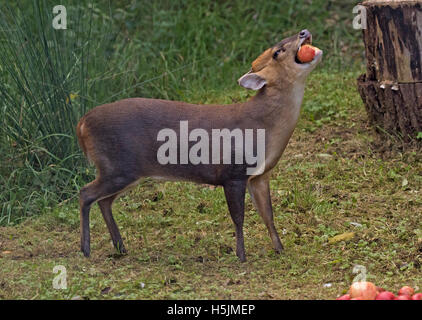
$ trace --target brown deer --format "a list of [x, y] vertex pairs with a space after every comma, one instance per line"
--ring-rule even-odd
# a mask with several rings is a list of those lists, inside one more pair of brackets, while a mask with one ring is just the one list
[[[228, 105], [197, 105], [181, 102], [154, 99], [134, 98], [126, 99], [96, 107], [83, 116], [77, 126], [78, 141], [88, 159], [95, 164], [97, 171], [96, 179], [82, 188], [80, 192], [81, 250], [87, 258], [90, 254], [89, 214], [92, 203], [98, 203], [116, 249], [121, 253], [126, 253], [122, 238], [112, 215], [112, 204], [118, 195], [136, 184], [141, 179], [147, 177], [168, 180], [182, 180], [223, 187], [230, 214], [234, 223], [237, 244], [236, 253], [242, 263], [246, 260], [243, 232], [245, 192], [247, 187], [254, 204], [268, 229], [275, 251], [280, 253], [283, 248], [274, 224], [269, 184], [270, 174], [285, 149], [297, 123], [303, 98], [306, 78], [322, 58], [322, 51], [318, 49], [312, 61], [303, 64], [298, 60], [297, 54], [301, 46], [312, 43], [312, 36], [307, 29], [298, 34], [283, 40], [265, 51], [253, 62], [251, 70], [239, 79], [238, 83], [245, 88], [258, 91], [256, 95], [247, 102]], [[258, 157], [259, 150], [264, 150], [263, 161], [256, 161], [256, 170], [250, 171], [250, 162], [239, 160], [254, 159], [255, 149]], [[243, 131], [247, 137], [253, 132], [261, 133], [261, 139], [243, 142]], [[215, 151], [205, 144], [207, 135], [217, 139]], [[195, 130], [188, 136], [187, 125]], [[187, 161], [191, 154], [197, 156], [191, 162]], [[206, 157], [212, 153], [211, 161]], [[228, 138], [222, 134], [225, 129]], [[231, 144], [232, 139], [236, 140], [235, 145]], [[223, 147], [219, 144], [222, 137]]]

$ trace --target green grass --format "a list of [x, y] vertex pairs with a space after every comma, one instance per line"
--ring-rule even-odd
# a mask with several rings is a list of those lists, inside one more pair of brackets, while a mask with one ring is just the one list
[[[422, 161], [420, 153], [389, 150], [389, 154], [380, 151], [372, 129], [368, 127], [365, 112], [355, 86], [355, 80], [359, 72], [329, 72], [319, 68], [311, 76], [308, 83], [301, 120], [284, 155], [272, 175], [271, 183], [276, 227], [281, 236], [286, 251], [279, 256], [273, 252], [267, 230], [247, 197], [245, 219], [245, 242], [248, 262], [241, 264], [234, 253], [235, 246], [234, 229], [227, 210], [222, 189], [187, 183], [172, 182], [158, 183], [147, 181], [115, 202], [114, 213], [129, 253], [122, 257], [117, 256], [110, 242], [110, 237], [97, 206], [93, 207], [91, 216], [92, 256], [87, 260], [79, 251], [79, 219], [77, 199], [72, 199], [38, 217], [31, 217], [19, 225], [0, 228], [0, 299], [68, 299], [78, 296], [84, 299], [333, 299], [346, 291], [355, 276], [352, 269], [356, 265], [365, 265], [369, 281], [394, 292], [405, 284], [422, 289], [422, 237], [421, 214]], [[68, 290], [55, 290], [52, 285], [55, 265], [64, 265], [67, 270]], [[236, 89], [209, 95], [208, 102], [223, 102], [229, 99], [244, 99], [244, 89]], [[354, 238], [330, 244], [328, 239], [346, 232], [355, 232]], [[204, 97], [199, 93], [192, 101], [201, 101]]]
[[33, 6], [26, 2], [19, 4], [20, 8], [3, 5], [0, 12], [0, 100], [2, 117], [0, 135], [1, 148], [5, 155], [0, 163], [0, 225], [19, 222], [22, 218], [42, 212], [61, 201], [71, 198], [87, 176], [81, 166], [83, 160], [74, 135], [75, 126], [79, 118], [93, 106], [87, 97], [92, 82], [86, 80], [89, 74], [89, 51], [95, 49], [96, 44], [91, 42], [91, 11], [87, 11], [83, 3], [72, 2], [68, 15], [74, 18], [69, 23], [69, 32], [55, 30], [50, 26], [53, 18], [52, 7], [47, 5], [47, 1], [33, 1]]
[[[314, 35], [315, 43], [326, 52], [325, 70], [342, 70], [344, 65], [360, 68], [362, 59], [362, 44], [359, 31], [353, 30], [352, 25], [354, 1], [295, 1], [291, 0], [273, 1], [199, 1], [195, 0], [173, 1], [97, 1], [91, 6], [85, 1], [66, 0], [60, 3], [67, 7], [68, 30], [55, 30], [50, 26], [53, 18], [52, 7], [58, 4], [53, 0], [25, 0], [0, 7], [0, 101], [1, 111], [0, 150], [4, 156], [0, 160], [0, 225], [16, 224], [28, 217], [48, 212], [59, 203], [75, 197], [81, 186], [93, 177], [93, 170], [86, 171], [82, 154], [77, 145], [74, 129], [79, 118], [88, 110], [97, 105], [129, 97], [148, 97], [206, 103], [218, 100], [228, 104], [247, 95], [239, 92], [236, 80], [249, 70], [251, 61], [266, 48], [304, 28], [309, 28]], [[320, 102], [325, 108], [315, 107], [316, 126], [320, 125], [324, 114], [331, 108], [322, 97]]]
[[[354, 265], [365, 265], [370, 281], [395, 292], [404, 284], [422, 288], [422, 249], [421, 202], [422, 170], [420, 152], [400, 149], [400, 141], [380, 141], [369, 126], [356, 86], [356, 77], [364, 71], [361, 33], [352, 29], [352, 9], [357, 1], [193, 1], [97, 1], [90, 9], [81, 1], [61, 1], [68, 9], [69, 31], [55, 31], [48, 27], [54, 1], [24, 1], [1, 7], [0, 66], [1, 112], [0, 153], [0, 299], [68, 299], [77, 296], [87, 299], [247, 299], [332, 299], [345, 292], [355, 276]], [[115, 254], [104, 222], [96, 204], [91, 213], [92, 257], [86, 260], [79, 251], [79, 216], [77, 190], [93, 177], [94, 170], [88, 166], [76, 144], [74, 130], [79, 116], [95, 105], [136, 96], [181, 100], [196, 103], [230, 103], [247, 99], [252, 94], [236, 86], [236, 80], [249, 69], [251, 61], [267, 47], [307, 27], [314, 35], [314, 43], [325, 51], [324, 59], [309, 79], [300, 122], [284, 155], [273, 173], [271, 183], [276, 226], [285, 247], [283, 255], [274, 254], [267, 231], [247, 196], [245, 234], [248, 263], [240, 264], [235, 254], [234, 230], [221, 189], [187, 183], [159, 183], [145, 181], [115, 203], [114, 214], [130, 254], [122, 257]], [[66, 266], [68, 290], [53, 289], [53, 268], [58, 265]], [[347, 232], [355, 232], [353, 239], [330, 244], [329, 239]], [[34, 10], [33, 3], [40, 3], [40, 10]]]

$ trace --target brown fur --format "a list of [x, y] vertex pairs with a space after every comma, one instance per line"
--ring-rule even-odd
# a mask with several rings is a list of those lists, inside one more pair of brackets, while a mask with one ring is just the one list
[[[259, 212], [263, 218], [277, 252], [282, 250], [281, 242], [274, 226], [269, 187], [269, 179], [271, 170], [279, 160], [292, 134], [297, 122], [304, 91], [306, 77], [315, 66], [319, 60], [307, 65], [298, 65], [295, 61], [296, 53], [304, 40], [302, 36], [296, 35], [281, 42], [266, 51], [253, 62], [251, 71], [239, 80], [241, 85], [259, 86], [258, 94], [247, 102], [229, 105], [195, 105], [183, 102], [137, 98], [127, 99], [96, 107], [85, 115], [78, 124], [76, 131], [81, 148], [97, 169], [97, 178], [82, 189], [80, 195], [81, 217], [81, 249], [87, 257], [90, 253], [89, 214], [91, 205], [98, 201], [115, 247], [121, 252], [126, 252], [117, 226], [112, 216], [111, 205], [118, 195], [144, 177], [157, 177], [170, 180], [183, 180], [223, 186], [229, 210], [235, 226], [237, 245], [236, 252], [241, 261], [246, 261], [243, 237], [244, 202], [247, 187]], [[188, 119], [190, 129], [201, 128], [211, 134], [212, 129], [266, 129], [266, 148], [264, 173], [253, 176], [246, 175], [247, 164], [192, 164], [162, 165], [157, 162], [157, 150], [162, 143], [157, 141], [157, 133], [164, 128], [174, 129], [178, 133], [179, 122]], [[285, 50], [275, 59], [273, 55], [281, 46]]]
[[272, 54], [272, 50], [273, 49], [269, 48], [260, 55], [252, 64], [252, 71], [255, 72], [261, 71], [268, 63], [268, 61], [270, 61]]

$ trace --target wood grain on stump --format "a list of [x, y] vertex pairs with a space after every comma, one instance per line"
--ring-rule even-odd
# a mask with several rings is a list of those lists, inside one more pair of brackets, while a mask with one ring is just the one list
[[415, 139], [419, 132], [422, 132], [422, 1], [397, 0], [393, 1], [380, 0], [364, 1], [362, 5], [366, 7], [367, 17], [367, 29], [363, 30], [363, 36], [366, 50], [367, 66], [367, 72], [358, 79], [359, 91], [367, 110], [371, 124], [376, 126], [379, 130], [401, 135], [405, 141]]

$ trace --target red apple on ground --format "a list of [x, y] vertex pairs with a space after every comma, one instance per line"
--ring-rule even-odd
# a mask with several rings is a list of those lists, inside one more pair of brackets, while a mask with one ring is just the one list
[[422, 293], [417, 293], [412, 296], [412, 300], [422, 300]]
[[405, 286], [401, 288], [398, 293], [399, 296], [402, 295], [412, 296], [414, 293], [414, 289], [408, 286]]
[[410, 296], [406, 295], [400, 295], [393, 300], [412, 300], [412, 298]]
[[376, 296], [375, 300], [394, 300], [395, 296], [392, 292], [386, 291], [384, 291], [380, 293]]
[[350, 294], [346, 294], [336, 299], [337, 300], [350, 300], [351, 298], [350, 299]]
[[363, 299], [361, 300], [374, 300], [378, 294], [377, 289], [377, 288], [373, 283], [369, 282], [357, 282], [353, 283], [349, 290], [351, 298], [357, 298], [359, 297]]

